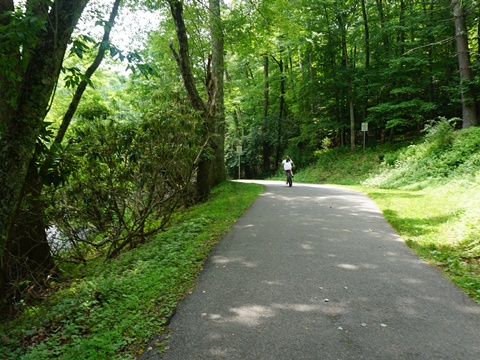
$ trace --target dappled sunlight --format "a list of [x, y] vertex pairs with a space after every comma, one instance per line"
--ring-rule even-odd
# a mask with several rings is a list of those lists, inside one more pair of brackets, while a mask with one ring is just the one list
[[253, 305], [249, 306], [244, 306], [236, 308], [231, 308], [230, 311], [235, 314], [232, 316], [227, 316], [223, 317], [217, 314], [213, 314], [209, 315], [210, 319], [217, 322], [231, 322], [247, 326], [256, 326], [260, 324], [264, 319], [273, 317], [275, 314], [274, 310], [268, 307], [257, 305]]
[[207, 339], [212, 340], [221, 340], [222, 338], [222, 334], [221, 334], [217, 332], [213, 332], [206, 335], [206, 337]]
[[301, 247], [305, 250], [313, 250], [314, 248], [311, 242], [306, 243], [300, 244]]
[[324, 305], [320, 305], [316, 304], [315, 305], [309, 304], [274, 304], [273, 303], [272, 308], [276, 309], [283, 310], [298, 312], [325, 312], [326, 308]]
[[[324, 185], [294, 184], [292, 189], [279, 182], [275, 182], [237, 223], [210, 259], [213, 271], [199, 282], [201, 288], [193, 294], [199, 298], [197, 308], [184, 316], [193, 318], [191, 325], [187, 326], [187, 346], [206, 345], [206, 358], [227, 359], [239, 358], [264, 359], [264, 350], [278, 358], [297, 358], [284, 356], [283, 347], [294, 349], [299, 358], [323, 359], [324, 352], [330, 354], [325, 359], [348, 359], [413, 358], [424, 337], [428, 338], [428, 350], [441, 348], [447, 339], [467, 339], [469, 345], [478, 343], [478, 335], [462, 328], [477, 326], [480, 307], [473, 305], [463, 294], [452, 291], [455, 287], [411, 252], [384, 219], [382, 214], [369, 198], [357, 192]], [[365, 351], [361, 357], [356, 357], [352, 350], [365, 343]], [[439, 338], [437, 329], [448, 325], [447, 337]], [[311, 357], [302, 357], [304, 350], [313, 348], [317, 351]], [[259, 345], [263, 348], [257, 353], [258, 347], [245, 346], [245, 342]], [[379, 345], [374, 354], [369, 352], [374, 345]], [[403, 353], [395, 353], [397, 348], [406, 349]], [[385, 345], [394, 350], [386, 354]], [[402, 348], [401, 342], [406, 342], [407, 346]], [[462, 323], [454, 322], [461, 317]]]
[[356, 270], [360, 268], [359, 267], [355, 265], [349, 264], [339, 264], [336, 266], [344, 269], [352, 270]]
[[219, 347], [214, 347], [216, 348], [212, 348], [209, 350], [211, 355], [217, 357], [227, 357], [229, 353], [229, 351], [225, 349], [223, 349]]
[[398, 255], [398, 253], [390, 252], [386, 252], [385, 251], [384, 256], [393, 257], [397, 257]]
[[279, 286], [283, 285], [283, 283], [278, 281], [274, 281], [262, 280], [261, 283], [269, 285], [279, 285]]
[[281, 316], [283, 312], [311, 313], [314, 316], [322, 317], [326, 315], [336, 315], [345, 313], [347, 311], [342, 304], [329, 304], [324, 302], [315, 304], [291, 303], [275, 303], [268, 306], [255, 304], [242, 306], [229, 309], [229, 312], [234, 314], [229, 316], [223, 316], [217, 313], [213, 314], [205, 314], [208, 319], [217, 323], [233, 323], [249, 327], [254, 327], [260, 325], [269, 319], [277, 316]]
[[258, 265], [257, 263], [249, 261], [246, 261], [244, 257], [233, 257], [217, 256], [213, 256], [212, 258], [212, 262], [217, 265], [225, 265], [235, 263], [243, 265], [249, 268], [257, 267]]
[[240, 229], [247, 228], [255, 227], [255, 226], [254, 224], [247, 224], [242, 226], [238, 226], [236, 227]]
[[370, 269], [378, 269], [379, 267], [378, 265], [370, 264], [358, 264], [358, 265], [342, 263], [343, 264], [338, 264], [336, 265], [337, 267], [349, 270]]

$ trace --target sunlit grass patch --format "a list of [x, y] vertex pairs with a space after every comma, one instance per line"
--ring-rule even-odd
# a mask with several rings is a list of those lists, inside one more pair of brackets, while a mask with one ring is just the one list
[[480, 196], [480, 186], [473, 183], [454, 182], [443, 186], [424, 189], [420, 191], [392, 190], [365, 188], [358, 188], [373, 199], [384, 213], [385, 217], [413, 250], [422, 258], [428, 262], [442, 269], [453, 281], [473, 298], [480, 303], [480, 211], [477, 200]]

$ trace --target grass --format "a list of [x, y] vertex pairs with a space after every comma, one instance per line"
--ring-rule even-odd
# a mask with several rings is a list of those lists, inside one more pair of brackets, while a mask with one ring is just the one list
[[469, 296], [480, 303], [480, 208], [476, 199], [480, 199], [480, 188], [478, 184], [467, 186], [455, 182], [444, 186], [416, 191], [396, 190], [383, 190], [364, 187], [354, 187], [372, 198], [383, 212], [387, 221], [392, 225], [410, 247], [424, 260], [440, 269]]
[[133, 359], [141, 353], [144, 346], [154, 335], [161, 333], [178, 302], [191, 289], [207, 255], [211, 249], [260, 193], [263, 188], [258, 185], [227, 182], [214, 189], [209, 200], [179, 215], [174, 226], [154, 238], [143, 246], [125, 253], [115, 260], [107, 261], [99, 259], [85, 267], [76, 266], [65, 270], [64, 278], [56, 284], [52, 283], [52, 289], [49, 294], [45, 294], [45, 300], [37, 305], [17, 304], [23, 311], [17, 319], [0, 324], [0, 359]]
[[439, 269], [473, 299], [480, 303], [480, 201], [480, 127], [455, 132], [448, 121], [443, 121], [429, 129], [424, 138], [412, 142], [393, 145], [386, 145], [364, 151], [359, 149], [353, 153], [347, 149], [336, 149], [319, 152], [318, 162], [309, 168], [296, 173], [295, 181], [316, 182], [344, 185], [360, 191], [371, 197], [383, 212], [386, 219], [418, 256]]

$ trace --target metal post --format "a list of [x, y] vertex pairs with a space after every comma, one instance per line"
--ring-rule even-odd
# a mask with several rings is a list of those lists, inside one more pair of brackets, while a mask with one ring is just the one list
[[240, 179], [241, 173], [241, 160], [242, 146], [240, 145], [241, 146], [237, 146], [236, 149], [238, 156], [238, 179]]
[[368, 130], [368, 124], [367, 122], [363, 122], [362, 124], [361, 122], [361, 130], [363, 133], [363, 150], [365, 150], [366, 134], [366, 133]]

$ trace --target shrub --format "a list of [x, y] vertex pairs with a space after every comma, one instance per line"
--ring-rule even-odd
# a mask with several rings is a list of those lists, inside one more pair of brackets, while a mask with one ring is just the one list
[[121, 122], [111, 118], [106, 120], [96, 119], [77, 125], [68, 143], [77, 156], [77, 171], [71, 175], [67, 185], [51, 194], [53, 206], [48, 210], [57, 230], [67, 242], [78, 258], [83, 259], [92, 252], [105, 252], [109, 258], [115, 256], [125, 247], [132, 248], [143, 242], [145, 238], [157, 232], [165, 226], [174, 210], [192, 201], [193, 193], [193, 176], [200, 147], [198, 139], [195, 134], [196, 120], [194, 116], [173, 117], [166, 114], [148, 117], [135, 123]]
[[456, 120], [442, 120], [425, 128], [426, 135], [422, 143], [410, 146], [397, 152], [384, 156], [383, 171], [378, 175], [365, 181], [364, 185], [388, 188], [413, 188], [418, 189], [423, 187], [436, 185], [450, 181], [451, 175], [462, 176], [469, 175], [474, 176], [480, 169], [480, 158], [478, 154], [480, 149], [480, 128], [474, 128], [456, 131], [453, 125]]

